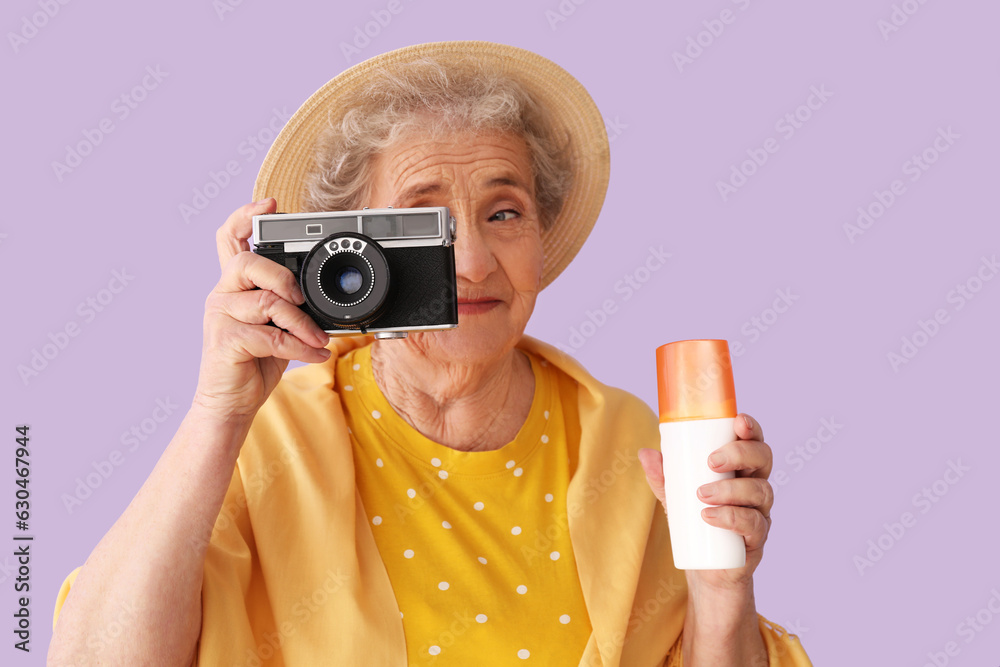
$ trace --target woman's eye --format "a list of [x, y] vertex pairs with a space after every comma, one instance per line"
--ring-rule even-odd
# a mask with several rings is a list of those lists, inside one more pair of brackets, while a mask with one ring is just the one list
[[517, 211], [510, 209], [506, 210], [500, 211], [491, 216], [490, 219], [492, 221], [505, 221], [512, 220], [520, 214]]

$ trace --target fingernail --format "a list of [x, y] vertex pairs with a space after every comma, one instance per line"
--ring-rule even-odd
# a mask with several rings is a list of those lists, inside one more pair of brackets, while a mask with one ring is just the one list
[[745, 424], [747, 428], [747, 429], [752, 431], [753, 428], [752, 423], [749, 417], [750, 416], [744, 415], [743, 418]]
[[709, 507], [711, 508], [706, 508], [702, 510], [703, 516], [707, 518], [717, 518], [719, 511], [717, 507]]
[[714, 491], [713, 486], [707, 485], [705, 486], [699, 487], [698, 491], [700, 496], [703, 498], [708, 498], [712, 497]]
[[260, 206], [269, 202], [271, 198], [267, 196], [267, 198], [254, 202], [254, 205], [259, 207]]
[[332, 354], [330, 350], [325, 348], [323, 348], [319, 350], [319, 351], [322, 356], [326, 358], [329, 358]]
[[715, 467], [720, 467], [725, 465], [726, 461], [726, 455], [719, 453], [713, 453], [708, 460], [710, 466]]
[[294, 285], [292, 289], [292, 294], [294, 302], [300, 305], [305, 304], [305, 299], [300, 287], [298, 285]]

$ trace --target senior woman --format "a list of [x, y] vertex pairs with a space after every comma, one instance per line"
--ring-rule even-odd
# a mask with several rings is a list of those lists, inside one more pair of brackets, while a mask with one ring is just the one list
[[[598, 383], [568, 356], [523, 334], [539, 292], [568, 264], [595, 222], [608, 181], [608, 146], [600, 116], [581, 84], [551, 62], [520, 49], [480, 41], [413, 46], [376, 57], [341, 74], [313, 95], [288, 123], [265, 159], [251, 203], [233, 213], [216, 235], [223, 276], [206, 301], [203, 354], [196, 394], [182, 425], [135, 499], [61, 591], [49, 664], [356, 665], [741, 665], [808, 665], [798, 640], [755, 613], [752, 578], [771, 522], [770, 452], [757, 421], [741, 417], [716, 469], [738, 471], [735, 479], [708, 485], [702, 495], [721, 507], [704, 520], [745, 536], [747, 565], [737, 570], [679, 572], [673, 568], [664, 511], [656, 418], [638, 398]], [[346, 209], [448, 205], [457, 221], [455, 252], [459, 323], [457, 330], [414, 333], [404, 340], [373, 341], [369, 336], [330, 337], [296, 306], [305, 300], [290, 269], [248, 251], [252, 215], [280, 211]], [[308, 365], [282, 374], [292, 358]]]

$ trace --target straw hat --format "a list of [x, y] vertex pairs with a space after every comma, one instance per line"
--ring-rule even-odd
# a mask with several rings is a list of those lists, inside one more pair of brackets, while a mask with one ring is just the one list
[[568, 132], [572, 142], [570, 161], [574, 176], [573, 183], [558, 217], [549, 229], [542, 232], [544, 259], [542, 288], [551, 283], [576, 255], [596, 222], [607, 190], [610, 164], [608, 139], [603, 120], [595, 104], [583, 86], [566, 71], [551, 61], [527, 50], [486, 41], [452, 41], [409, 46], [373, 57], [342, 72], [316, 91], [293, 115], [278, 135], [265, 157], [254, 187], [253, 201], [275, 196], [280, 212], [302, 212], [305, 179], [313, 165], [313, 146], [326, 125], [329, 111], [343, 108], [343, 101], [365, 87], [374, 71], [425, 57], [431, 57], [446, 62], [475, 58], [495, 65], [499, 71], [520, 83], [534, 99], [546, 108], [557, 128]]

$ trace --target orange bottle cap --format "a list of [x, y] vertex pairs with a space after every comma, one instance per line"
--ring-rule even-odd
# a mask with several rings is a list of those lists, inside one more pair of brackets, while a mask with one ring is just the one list
[[669, 343], [658, 347], [656, 351], [660, 422], [735, 417], [737, 412], [731, 360], [727, 340], [686, 340]]

